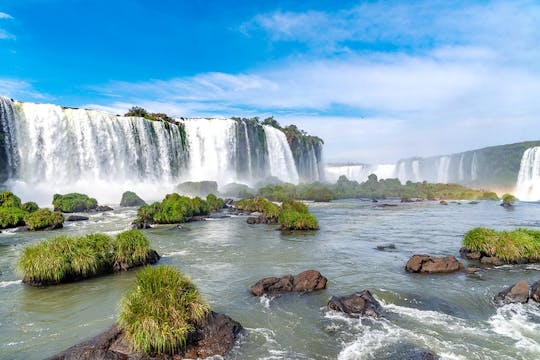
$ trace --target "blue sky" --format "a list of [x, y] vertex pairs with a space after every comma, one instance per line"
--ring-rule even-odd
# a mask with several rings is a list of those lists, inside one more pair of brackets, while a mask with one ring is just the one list
[[533, 1], [310, 1], [159, 1], [0, 0], [0, 93], [22, 100], [92, 108], [121, 113], [133, 104], [179, 116], [275, 116], [282, 124], [295, 123], [326, 140], [326, 156], [329, 161], [393, 162], [402, 157], [456, 152], [486, 146], [540, 138], [540, 3]]

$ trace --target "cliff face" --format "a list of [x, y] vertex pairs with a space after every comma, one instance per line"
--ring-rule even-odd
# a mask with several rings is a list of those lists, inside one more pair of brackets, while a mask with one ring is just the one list
[[305, 132], [299, 129], [294, 125], [289, 125], [283, 129], [292, 152], [298, 171], [301, 182], [320, 181], [325, 179], [324, 175], [323, 160], [322, 152], [324, 143], [322, 139], [318, 137], [309, 135]]

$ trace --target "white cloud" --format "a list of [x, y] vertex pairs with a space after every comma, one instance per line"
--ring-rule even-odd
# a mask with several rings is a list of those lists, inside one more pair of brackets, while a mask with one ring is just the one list
[[16, 37], [12, 34], [3, 29], [0, 29], [0, 40], [15, 39]]
[[14, 18], [10, 15], [6, 13], [2, 12], [0, 12], [0, 19], [12, 19]]
[[0, 78], [0, 96], [5, 96], [15, 98], [27, 98], [36, 100], [46, 98], [44, 95], [36, 91], [29, 82], [22, 80], [6, 78]]

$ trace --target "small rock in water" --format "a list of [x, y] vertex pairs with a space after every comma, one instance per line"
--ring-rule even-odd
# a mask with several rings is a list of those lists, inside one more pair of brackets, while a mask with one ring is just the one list
[[480, 263], [485, 264], [499, 266], [504, 264], [504, 262], [498, 258], [496, 257], [485, 256], [480, 259]]
[[538, 281], [536, 281], [531, 287], [530, 298], [535, 301], [535, 302], [540, 303], [540, 280]]
[[82, 221], [89, 220], [89, 217], [85, 216], [77, 215], [71, 215], [67, 217], [66, 221], [71, 222], [78, 221]]
[[294, 276], [290, 274], [280, 277], [270, 277], [259, 280], [256, 284], [251, 287], [251, 291], [254, 296], [261, 296], [265, 294], [275, 295], [292, 292], [309, 292], [326, 288], [327, 278], [321, 275], [321, 273], [315, 270], [308, 270]]
[[522, 280], [512, 286], [498, 293], [495, 299], [498, 305], [502, 305], [514, 303], [524, 303], [528, 302], [529, 296], [529, 286], [527, 282]]
[[412, 349], [403, 354], [403, 360], [439, 360], [440, 358], [439, 356], [425, 349]]
[[329, 309], [342, 312], [354, 316], [370, 316], [375, 318], [379, 318], [381, 314], [382, 308], [380, 304], [367, 289], [362, 291], [351, 295], [338, 297], [334, 296], [330, 299], [327, 305]]
[[469, 274], [475, 274], [479, 269], [480, 268], [472, 267], [467, 267], [466, 272]]
[[405, 270], [410, 272], [431, 273], [449, 273], [459, 271], [463, 269], [463, 265], [453, 256], [440, 257], [436, 257], [428, 255], [415, 255], [406, 263]]
[[391, 243], [393, 244], [383, 245], [378, 245], [376, 248], [376, 250], [383, 251], [388, 250], [392, 249], [390, 250], [396, 249], [396, 248], [395, 244]]

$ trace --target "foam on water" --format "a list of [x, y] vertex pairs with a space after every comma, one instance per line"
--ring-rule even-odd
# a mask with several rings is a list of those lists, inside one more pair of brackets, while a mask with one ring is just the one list
[[4, 288], [13, 285], [20, 284], [23, 282], [20, 280], [14, 280], [10, 281], [0, 281], [0, 288]]

